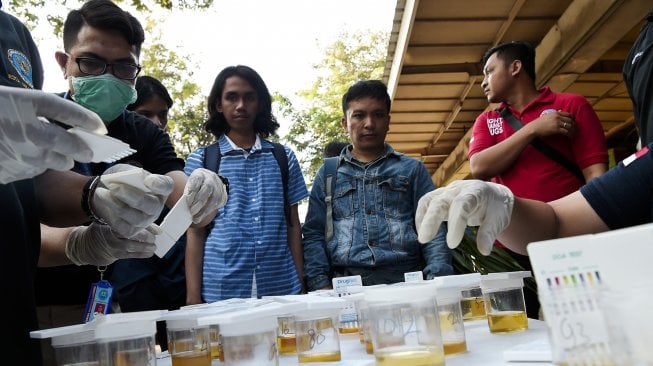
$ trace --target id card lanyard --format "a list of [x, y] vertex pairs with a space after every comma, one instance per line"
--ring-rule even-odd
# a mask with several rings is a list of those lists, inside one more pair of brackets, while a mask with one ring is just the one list
[[113, 293], [113, 288], [109, 282], [104, 279], [104, 274], [107, 269], [107, 266], [98, 266], [97, 268], [100, 274], [100, 280], [97, 282], [92, 284], [89, 294], [84, 314], [84, 323], [88, 322], [94, 319], [96, 314], [107, 314], [111, 312], [111, 301]]

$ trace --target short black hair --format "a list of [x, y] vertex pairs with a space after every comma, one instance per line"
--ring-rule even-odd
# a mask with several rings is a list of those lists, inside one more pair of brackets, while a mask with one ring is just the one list
[[485, 54], [482, 61], [482, 67], [484, 67], [490, 57], [496, 53], [498, 58], [502, 60], [505, 64], [509, 64], [515, 60], [520, 60], [527, 75], [535, 82], [535, 49], [529, 42], [523, 41], [513, 41], [500, 44], [489, 49]]
[[140, 55], [141, 46], [145, 38], [144, 31], [139, 21], [129, 13], [123, 10], [110, 0], [88, 0], [80, 9], [70, 11], [65, 21], [63, 31], [64, 49], [67, 53], [75, 45], [79, 33], [82, 27], [86, 24], [92, 27], [105, 31], [115, 31], [122, 35], [129, 44], [135, 47], [137, 55]]
[[159, 96], [166, 104], [169, 109], [173, 106], [173, 101], [164, 85], [156, 78], [149, 76], [139, 76], [136, 81], [135, 86], [137, 93], [137, 100], [133, 103], [127, 106], [126, 110], [134, 110], [151, 99], [155, 96]]
[[274, 134], [280, 126], [272, 112], [272, 98], [265, 83], [259, 74], [253, 69], [247, 66], [242, 65], [228, 66], [219, 73], [215, 80], [209, 95], [207, 103], [208, 111], [208, 119], [204, 125], [205, 130], [211, 133], [218, 138], [223, 134], [228, 133], [230, 128], [222, 112], [217, 111], [217, 102], [221, 100], [225, 85], [227, 79], [233, 76], [237, 76], [247, 81], [255, 90], [257, 94], [259, 111], [255, 119], [253, 127], [255, 132], [262, 137], [266, 138]]
[[345, 147], [349, 145], [349, 143], [345, 141], [331, 141], [326, 145], [324, 149], [324, 153], [323, 153], [325, 158], [331, 157], [335, 157], [339, 156], [341, 152]]
[[366, 97], [370, 97], [385, 102], [388, 112], [390, 112], [391, 100], [385, 84], [379, 80], [361, 80], [352, 85], [342, 97], [342, 106], [344, 116], [351, 101]]

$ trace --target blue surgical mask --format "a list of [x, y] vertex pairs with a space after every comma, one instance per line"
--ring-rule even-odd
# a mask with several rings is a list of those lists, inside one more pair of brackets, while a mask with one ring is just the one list
[[74, 92], [72, 97], [77, 103], [98, 114], [101, 119], [106, 122], [114, 121], [125, 109], [130, 104], [135, 102], [137, 98], [137, 93], [134, 86], [116, 77], [109, 73], [93, 76], [71, 77]]

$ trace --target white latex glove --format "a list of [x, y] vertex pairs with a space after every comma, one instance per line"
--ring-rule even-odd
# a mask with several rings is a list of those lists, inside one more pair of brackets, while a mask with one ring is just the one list
[[65, 247], [65, 254], [71, 261], [77, 265], [109, 265], [118, 259], [133, 258], [148, 258], [152, 256], [156, 248], [154, 242], [156, 234], [160, 231], [156, 225], [151, 225], [137, 233], [130, 239], [119, 237], [106, 225], [102, 225], [93, 223], [89, 226], [82, 226], [74, 228], [67, 239]]
[[447, 245], [453, 249], [460, 244], [467, 226], [479, 226], [477, 234], [477, 248], [484, 255], [489, 255], [496, 237], [507, 227], [510, 222], [514, 201], [514, 196], [508, 188], [502, 185], [476, 180], [458, 180], [446, 187], [440, 188], [426, 194], [419, 201], [416, 214], [416, 225], [419, 241], [425, 243], [434, 238], [442, 222], [448, 220]]
[[127, 164], [118, 164], [111, 167], [104, 172], [102, 178], [109, 178], [112, 173], [122, 172], [133, 169], [140, 169], [135, 179], [140, 183], [133, 185], [127, 184], [113, 183], [108, 186], [101, 182], [90, 199], [93, 212], [110, 226], [116, 234], [130, 239], [139, 232], [150, 225], [159, 217], [168, 196], [172, 192], [174, 183], [172, 178], [163, 175], [151, 174], [144, 170]]
[[82, 162], [89, 162], [93, 154], [89, 146], [78, 137], [68, 132], [62, 127], [47, 122], [43, 117], [59, 121], [70, 126], [77, 126], [89, 131], [105, 134], [107, 130], [100, 118], [94, 113], [72, 102], [53, 94], [35, 90], [14, 87], [0, 86], [0, 183], [4, 184], [14, 181], [33, 177], [49, 169], [65, 171], [72, 168], [75, 160]]
[[228, 197], [227, 190], [225, 185], [217, 174], [209, 169], [199, 168], [192, 172], [188, 179], [184, 189], [184, 196], [189, 207], [189, 210], [193, 218], [193, 223], [199, 223], [210, 214], [215, 214], [215, 210], [219, 209], [225, 205]]

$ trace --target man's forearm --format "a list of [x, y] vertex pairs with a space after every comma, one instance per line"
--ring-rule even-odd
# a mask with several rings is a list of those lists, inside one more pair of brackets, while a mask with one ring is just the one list
[[187, 291], [187, 304], [196, 304], [202, 302], [201, 291], [202, 286], [203, 252], [205, 243], [207, 228], [189, 228], [187, 232], [187, 237], [185, 263]]
[[470, 170], [475, 179], [488, 180], [502, 173], [510, 168], [519, 157], [523, 150], [528, 146], [535, 136], [525, 126], [505, 140], [495, 145], [476, 153], [470, 157]]
[[51, 267], [72, 264], [72, 261], [66, 256], [65, 251], [66, 242], [73, 228], [55, 228], [41, 224], [41, 245], [38, 262], [38, 267]]
[[304, 292], [306, 288], [304, 279], [303, 270], [304, 265], [303, 252], [301, 228], [301, 224], [299, 220], [298, 211], [298, 205], [296, 204], [291, 207], [291, 213], [290, 218], [292, 225], [288, 227], [288, 242], [290, 251], [294, 261], [298, 277], [302, 286], [302, 292]]
[[81, 201], [83, 188], [86, 183], [90, 178], [70, 171], [57, 171], [49, 170], [35, 178], [36, 192], [37, 198], [40, 205], [41, 217], [41, 222], [54, 227], [66, 227], [80, 225], [90, 220], [82, 209]]

